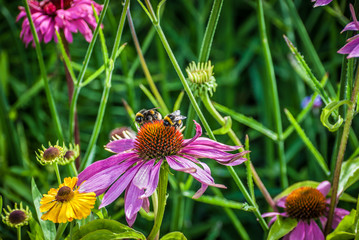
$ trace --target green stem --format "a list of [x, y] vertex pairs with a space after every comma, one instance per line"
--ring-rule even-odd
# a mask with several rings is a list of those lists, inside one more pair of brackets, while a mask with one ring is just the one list
[[131, 32], [132, 38], [134, 42], [137, 53], [143, 70], [147, 81], [151, 89], [151, 90], [155, 97], [161, 108], [161, 112], [167, 113], [168, 115], [169, 111], [156, 86], [152, 78], [151, 74], [149, 70], [142, 52], [140, 44], [138, 40], [137, 36], [132, 19], [130, 12], [128, 10], [127, 15], [128, 21]]
[[81, 168], [79, 169], [84, 169], [87, 165], [94, 152], [98, 136], [101, 129], [104, 115], [106, 107], [111, 86], [112, 75], [116, 58], [116, 54], [119, 48], [123, 29], [126, 17], [126, 13], [128, 9], [130, 1], [126, 0], [124, 6], [119, 24], [114, 44], [110, 58], [108, 61], [108, 65], [106, 69], [106, 75], [105, 84], [102, 96], [101, 101], [96, 120], [94, 129], [91, 136], [84, 158], [81, 164]]
[[280, 168], [281, 182], [282, 188], [286, 188], [288, 186], [287, 171], [284, 150], [284, 146], [282, 129], [282, 125], [278, 95], [277, 87], [276, 82], [271, 54], [268, 42], [265, 23], [262, 0], [257, 0], [258, 12], [257, 11], [258, 17], [260, 33], [265, 63], [267, 79], [269, 88], [269, 94], [274, 112], [274, 116], [276, 125], [276, 129], [278, 136], [278, 140], [277, 144], [279, 157]]
[[157, 188], [158, 194], [158, 208], [157, 213], [155, 216], [155, 222], [153, 227], [148, 237], [147, 236], [147, 240], [152, 240], [156, 238], [157, 234], [159, 234], [160, 229], [162, 222], [165, 210], [166, 200], [167, 187], [168, 181], [169, 167], [167, 163], [163, 163], [161, 167], [158, 186]]
[[[91, 57], [95, 44], [97, 37], [99, 33], [99, 29], [101, 28], [101, 24], [103, 20], [108, 7], [109, 3], [110, 0], [105, 0], [101, 14], [96, 28], [93, 34], [93, 36], [86, 53], [85, 58], [76, 83], [73, 94], [70, 108], [69, 121], [69, 132], [70, 142], [73, 142], [72, 137], [74, 136], [75, 122], [75, 115], [77, 102], [80, 90], [81, 90], [82, 85], [81, 85], [85, 75], [89, 61]], [[80, 165], [83, 166], [83, 163]]]
[[329, 233], [332, 225], [334, 215], [334, 211], [337, 203], [337, 199], [339, 180], [342, 164], [350, 130], [352, 122], [355, 112], [356, 101], [358, 96], [359, 90], [359, 72], [357, 67], [357, 69], [354, 86], [353, 91], [351, 97], [351, 103], [349, 106], [347, 111], [345, 123], [337, 157], [335, 169], [333, 178], [332, 187], [332, 191], [328, 221], [325, 230], [326, 235]]
[[70, 165], [73, 172], [76, 177], [78, 174], [78, 172], [74, 162], [70, 162], [72, 163]]
[[56, 236], [55, 235], [55, 240], [59, 240], [63, 235], [63, 233], [67, 226], [68, 222], [64, 223], [60, 223], [57, 229]]
[[214, 0], [210, 16], [204, 36], [201, 47], [198, 62], [206, 62], [208, 61], [212, 43], [218, 21], [221, 11], [223, 3], [223, 0]]
[[17, 239], [20, 240], [21, 240], [21, 227], [18, 227], [17, 230]]
[[62, 183], [59, 170], [58, 165], [59, 164], [55, 163], [53, 164], [56, 175], [59, 185]]
[[29, 20], [32, 34], [34, 43], [35, 43], [36, 48], [36, 52], [39, 64], [42, 80], [43, 79], [44, 83], [45, 91], [50, 110], [55, 125], [56, 133], [57, 131], [57, 136], [61, 144], [64, 140], [60, 120], [56, 109], [55, 102], [51, 93], [47, 77], [46, 69], [45, 66], [42, 51], [39, 42], [38, 36], [36, 31], [34, 25], [27, 0], [25, 0], [25, 8], [28, 20]]

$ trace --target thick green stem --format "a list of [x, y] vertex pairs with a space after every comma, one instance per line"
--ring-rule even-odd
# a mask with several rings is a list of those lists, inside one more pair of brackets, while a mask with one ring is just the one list
[[157, 188], [158, 194], [158, 206], [157, 213], [155, 216], [155, 222], [153, 227], [148, 237], [147, 236], [147, 240], [152, 240], [156, 238], [157, 234], [159, 234], [160, 229], [165, 211], [166, 201], [167, 186], [168, 182], [169, 166], [168, 167], [167, 163], [163, 163], [161, 167], [158, 186]]
[[80, 169], [82, 169], [87, 165], [90, 158], [94, 152], [98, 136], [101, 129], [104, 115], [106, 107], [111, 86], [112, 73], [113, 73], [116, 55], [119, 48], [123, 29], [126, 17], [126, 13], [128, 9], [130, 1], [126, 0], [124, 6], [121, 17], [116, 36], [115, 41], [110, 58], [109, 57], [108, 63], [109, 63], [106, 69], [106, 75], [105, 84], [98, 113], [96, 120], [94, 129], [91, 136], [83, 161]]
[[62, 183], [60, 174], [59, 170], [58, 165], [59, 164], [55, 163], [53, 165], [56, 175], [58, 182], [59, 185]]
[[357, 67], [357, 69], [354, 86], [353, 91], [351, 97], [351, 103], [348, 108], [342, 136], [339, 148], [334, 174], [332, 184], [332, 191], [331, 198], [330, 207], [327, 224], [325, 230], [326, 235], [329, 234], [332, 224], [334, 215], [334, 211], [337, 204], [337, 199], [339, 180], [342, 164], [347, 143], [350, 129], [355, 112], [355, 108], [358, 95], [359, 91], [359, 72]]
[[25, 8], [28, 20], [29, 20], [32, 34], [34, 43], [35, 43], [36, 48], [36, 52], [39, 64], [41, 75], [42, 78], [44, 82], [44, 86], [47, 99], [56, 130], [58, 139], [62, 144], [64, 140], [61, 126], [59, 117], [56, 109], [55, 102], [51, 93], [47, 77], [46, 69], [45, 66], [43, 56], [39, 42], [38, 36], [34, 26], [29, 7], [28, 2], [29, 1], [25, 0]]
[[21, 227], [18, 227], [17, 230], [17, 239], [20, 240], [21, 240]]
[[272, 59], [267, 36], [263, 9], [263, 5], [262, 0], [257, 0], [258, 12], [257, 10], [261, 40], [266, 68], [266, 72], [269, 89], [268, 88], [270, 100], [272, 102], [273, 112], [274, 110], [275, 125], [278, 136], [278, 141], [277, 143], [279, 159], [280, 167], [281, 182], [282, 188], [286, 188], [288, 186], [287, 171], [284, 150], [284, 146], [282, 128], [282, 123], [281, 118], [279, 101], [277, 88]]

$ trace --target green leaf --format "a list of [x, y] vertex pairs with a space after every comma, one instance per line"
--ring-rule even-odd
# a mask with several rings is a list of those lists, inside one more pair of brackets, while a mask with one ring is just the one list
[[328, 167], [323, 157], [320, 153], [315, 147], [307, 136], [304, 131], [300, 126], [288, 109], [284, 109], [284, 111], [288, 119], [292, 125], [293, 125], [299, 136], [308, 148], [315, 158], [319, 165], [323, 170], [328, 177], [330, 173], [330, 172]]
[[1, 194], [0, 197], [0, 216], [2, 213], [3, 206], [2, 208], [3, 204], [3, 200]]
[[283, 218], [280, 216], [278, 216], [276, 221], [274, 223], [269, 232], [267, 240], [275, 240], [279, 239], [287, 234], [294, 229], [297, 225], [297, 220], [292, 218]]
[[122, 239], [126, 238], [137, 239], [141, 239], [146, 240], [145, 236], [141, 233], [136, 231], [129, 227], [125, 225], [113, 220], [103, 219], [97, 219], [83, 226], [77, 231], [73, 235], [73, 240], [96, 239]]
[[305, 181], [301, 182], [298, 182], [292, 185], [287, 188], [273, 199], [276, 201], [277, 201], [281, 198], [288, 195], [294, 190], [299, 188], [305, 186], [316, 188], [319, 184], [318, 182], [312, 181]]
[[169, 233], [162, 237], [160, 240], [187, 240], [187, 239], [184, 235], [183, 233], [179, 232], [172, 232], [170, 233]]
[[356, 210], [353, 209], [349, 215], [345, 216], [338, 226], [333, 232], [328, 235], [326, 239], [329, 240], [339, 240], [354, 239], [355, 235], [354, 231], [355, 229], [354, 223], [355, 225], [355, 220]]
[[34, 204], [39, 221], [43, 234], [45, 239], [47, 239], [51, 240], [55, 238], [56, 232], [56, 228], [54, 223], [50, 221], [47, 220], [45, 221], [41, 219], [42, 214], [40, 211], [40, 201], [42, 197], [42, 195], [38, 189], [34, 180], [34, 178], [32, 178], [31, 185], [32, 192], [32, 196]]
[[29, 222], [31, 232], [28, 232], [29, 238], [32, 240], [44, 240], [44, 237], [43, 237], [41, 228], [37, 221], [32, 218]]
[[338, 193], [344, 192], [346, 189], [359, 180], [359, 158], [355, 158], [344, 162], [342, 166], [340, 176], [338, 189]]
[[[196, 199], [193, 199], [196, 201], [205, 203], [218, 206], [225, 207], [242, 210], [245, 211], [254, 211], [256, 207], [250, 206], [246, 203], [241, 203], [229, 200], [216, 196], [213, 197], [211, 196], [202, 195], [202, 196]], [[182, 193], [184, 194], [183, 195], [189, 198], [193, 198], [192, 197], [195, 193], [192, 191], [186, 191]]]
[[339, 101], [330, 102], [326, 107], [322, 109], [322, 113], [321, 114], [320, 119], [323, 125], [328, 128], [329, 131], [333, 132], [338, 130], [342, 124], [343, 123], [343, 119], [339, 114], [338, 119], [334, 124], [332, 124], [329, 122], [329, 118], [332, 114], [332, 112], [336, 110], [342, 105], [346, 104], [350, 105], [352, 103], [348, 100], [343, 100], [338, 102]]
[[184, 94], [184, 91], [181, 91], [176, 100], [173, 108], [173, 111], [175, 111], [179, 109], [180, 109], [180, 108]]

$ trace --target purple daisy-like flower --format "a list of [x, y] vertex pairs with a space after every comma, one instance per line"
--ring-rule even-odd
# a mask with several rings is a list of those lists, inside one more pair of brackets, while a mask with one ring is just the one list
[[332, 2], [332, 0], [312, 0], [312, 2], [315, 2], [314, 7], [323, 6], [324, 6]]
[[[57, 42], [56, 30], [58, 31], [62, 30], [67, 41], [71, 43], [73, 40], [72, 33], [80, 32], [85, 37], [86, 41], [90, 42], [92, 38], [92, 32], [91, 28], [95, 29], [97, 25], [93, 12], [92, 5], [98, 14], [102, 10], [102, 6], [91, 0], [44, 0], [40, 2], [33, 0], [27, 0], [29, 5], [32, 18], [34, 22], [34, 25], [40, 41], [47, 43], [53, 39]], [[20, 35], [27, 47], [31, 41], [33, 47], [35, 46], [28, 18], [26, 16], [26, 12], [24, 7], [19, 7], [20, 12], [17, 17], [17, 21], [24, 18]]]
[[[273, 224], [277, 220], [277, 216], [294, 218], [298, 220], [297, 226], [282, 239], [286, 240], [311, 239], [320, 240], [324, 240], [325, 238], [322, 230], [315, 221], [316, 219], [320, 220], [323, 230], [327, 221], [326, 215], [329, 211], [329, 207], [330, 199], [326, 199], [325, 196], [329, 193], [331, 185], [328, 181], [324, 181], [319, 184], [317, 188], [307, 187], [301, 187], [293, 191], [287, 196], [280, 198], [277, 203], [277, 207], [284, 208], [284, 212], [271, 212], [261, 215], [264, 217], [274, 217], [270, 220], [269, 225]], [[334, 220], [333, 218], [332, 228], [335, 229], [343, 218], [350, 213], [346, 209], [336, 208], [334, 214]]]
[[196, 128], [196, 135], [191, 139], [183, 139], [183, 135], [176, 127], [165, 126], [163, 120], [146, 123], [142, 126], [134, 139], [121, 139], [110, 142], [106, 145], [106, 149], [117, 154], [104, 160], [98, 161], [92, 164], [79, 174], [80, 192], [94, 192], [98, 195], [105, 193], [101, 202], [100, 208], [108, 205], [114, 201], [125, 191], [125, 214], [128, 224], [132, 226], [141, 207], [148, 211], [149, 203], [148, 198], [153, 194], [157, 187], [159, 179], [160, 170], [162, 164], [168, 164], [173, 170], [185, 172], [190, 174], [201, 183], [201, 187], [192, 198], [198, 198], [204, 193], [208, 186], [212, 186], [222, 188], [226, 188], [224, 185], [216, 184], [212, 178], [210, 168], [204, 163], [198, 160], [198, 158], [210, 158], [215, 160], [222, 165], [230, 166], [239, 165], [248, 159], [242, 157], [250, 151], [233, 154], [226, 152], [229, 151], [238, 150], [240, 146], [229, 146], [206, 138], [200, 137], [202, 133], [201, 126], [195, 122]]
[[[348, 39], [347, 40], [347, 44], [342, 47], [338, 52], [338, 53], [343, 54], [350, 54], [346, 57], [348, 58], [359, 57], [359, 34], [356, 35]], [[350, 4], [350, 10], [352, 15], [353, 21], [346, 25], [342, 32], [347, 31], [359, 31], [359, 23], [357, 20], [355, 13], [354, 8], [352, 4]]]

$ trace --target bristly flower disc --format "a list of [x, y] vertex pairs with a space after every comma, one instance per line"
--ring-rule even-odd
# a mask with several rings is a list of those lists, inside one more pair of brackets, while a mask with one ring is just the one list
[[12, 209], [8, 206], [7, 205], [8, 210], [4, 209], [3, 210], [5, 214], [6, 215], [2, 215], [2, 219], [4, 223], [11, 227], [18, 228], [22, 226], [27, 225], [29, 221], [32, 217], [31, 211], [30, 211], [28, 206], [27, 205], [24, 209], [22, 203], [20, 203], [20, 207], [19, 209], [16, 202], [15, 205], [14, 209]]
[[204, 193], [208, 186], [213, 186], [223, 188], [226, 186], [220, 184], [216, 184], [212, 178], [210, 168], [204, 163], [198, 160], [200, 158], [209, 158], [215, 160], [222, 165], [233, 166], [243, 163], [246, 159], [242, 157], [249, 151], [233, 154], [227, 152], [230, 151], [239, 150], [240, 146], [230, 146], [205, 138], [200, 137], [202, 130], [199, 124], [195, 122], [196, 128], [196, 135], [191, 139], [184, 139], [182, 134], [175, 126], [164, 126], [163, 120], [159, 121], [156, 120], [142, 125], [134, 139], [129, 138], [116, 140], [109, 143], [105, 146], [106, 149], [117, 154], [104, 160], [98, 161], [92, 164], [79, 174], [79, 182], [82, 183], [80, 191], [94, 192], [98, 195], [104, 194], [100, 208], [108, 205], [114, 201], [125, 191], [125, 213], [128, 224], [132, 226], [141, 207], [148, 211], [149, 203], [148, 198], [153, 194], [157, 187], [159, 179], [159, 174], [162, 163], [168, 164], [171, 169], [188, 173], [201, 183], [201, 187], [193, 197], [198, 198]]

